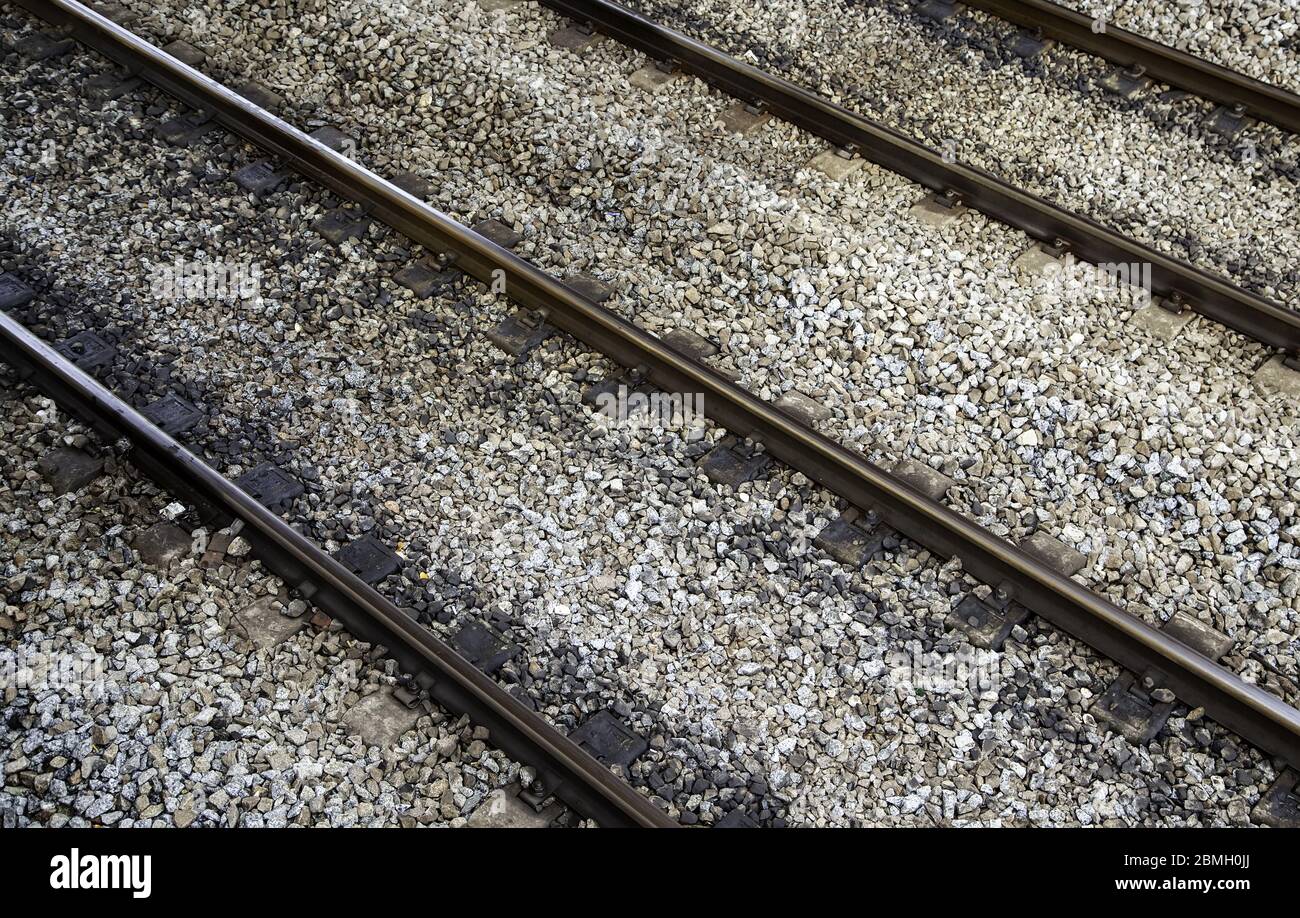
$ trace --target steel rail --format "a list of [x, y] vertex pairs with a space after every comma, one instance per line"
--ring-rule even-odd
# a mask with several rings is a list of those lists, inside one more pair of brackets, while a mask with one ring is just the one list
[[545, 788], [579, 812], [605, 826], [676, 826], [666, 814], [374, 589], [25, 328], [9, 314], [0, 311], [0, 356], [64, 409], [84, 421], [111, 444], [124, 438], [131, 444], [130, 461], [173, 494], [192, 501], [206, 520], [243, 520], [241, 532], [265, 564], [317, 606], [345, 623], [354, 635], [384, 647], [438, 703], [489, 728], [494, 746], [536, 768]]
[[1045, 0], [960, 0], [965, 4], [1022, 27], [1040, 30], [1042, 34], [1126, 68], [1144, 67], [1145, 75], [1230, 107], [1241, 106], [1247, 114], [1294, 133], [1300, 133], [1300, 96], [1288, 91], [1107, 23], [1103, 32], [1093, 30], [1096, 18]]
[[841, 147], [852, 147], [865, 158], [937, 192], [956, 194], [962, 203], [1047, 243], [1065, 240], [1076, 258], [1095, 264], [1151, 264], [1152, 293], [1162, 297], [1180, 296], [1188, 307], [1221, 324], [1290, 354], [1300, 352], [1300, 313], [1248, 291], [1226, 279], [1169, 256], [1087, 218], [1057, 206], [974, 166], [946, 161], [940, 153], [884, 125], [861, 116], [795, 84], [737, 60], [712, 47], [607, 0], [539, 0], [544, 5], [576, 21], [588, 23], [619, 42], [691, 72], [746, 103], [763, 103], [770, 112]]
[[424, 247], [453, 255], [457, 267], [486, 284], [504, 278], [508, 297], [664, 390], [700, 394], [706, 415], [727, 429], [762, 442], [770, 454], [858, 507], [874, 509], [888, 524], [942, 557], [959, 556], [966, 571], [1124, 666], [1141, 673], [1154, 670], [1186, 704], [1203, 707], [1211, 717], [1256, 746], [1300, 767], [1300, 711], [1246, 682], [1179, 641], [1128, 614], [1110, 602], [897, 478], [644, 330], [586, 298], [548, 274], [123, 29], [72, 0], [18, 0], [172, 94], [204, 110], [249, 141], [284, 158], [305, 175], [364, 205], [378, 218]]

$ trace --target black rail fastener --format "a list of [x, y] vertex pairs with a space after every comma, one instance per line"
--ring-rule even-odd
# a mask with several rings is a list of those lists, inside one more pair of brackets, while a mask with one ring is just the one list
[[[858, 507], [873, 511], [879, 519], [943, 558], [958, 556], [968, 574], [1005, 592], [1008, 597], [1136, 673], [1158, 672], [1169, 690], [1254, 745], [1300, 768], [1300, 711], [1221, 667], [1178, 639], [1148, 625], [1029, 554], [866, 460], [861, 454], [821, 434], [659, 338], [575, 292], [563, 282], [395, 186], [73, 0], [18, 0], [19, 4], [72, 32], [80, 39], [185, 102], [210, 109], [222, 124], [312, 179], [369, 208], [376, 218], [427, 249], [455, 256], [457, 268], [485, 284], [504, 279], [506, 295], [522, 308], [544, 312], [548, 321], [663, 391], [700, 394], [705, 415], [735, 434], [761, 442], [766, 452]], [[684, 38], [675, 55], [690, 67], [712, 51]], [[48, 351], [6, 316], [2, 328]], [[263, 525], [284, 527], [241, 494]], [[396, 619], [391, 627], [413, 627], [396, 606], [383, 610]], [[453, 654], [457, 676], [469, 681], [471, 665]], [[345, 572], [349, 594], [369, 588]], [[1046, 239], [1069, 238], [1057, 232], [1043, 234]], [[394, 647], [400, 633], [381, 643]], [[166, 437], [163, 449], [179, 449]], [[330, 583], [341, 575], [331, 568]], [[473, 698], [460, 702], [481, 707]], [[419, 640], [432, 639], [421, 629]], [[451, 653], [439, 644], [437, 654]], [[492, 682], [484, 691], [500, 689]]]
[[946, 161], [942, 153], [791, 82], [735, 59], [708, 45], [608, 0], [539, 0], [545, 5], [573, 20], [593, 22], [608, 37], [655, 58], [673, 57], [683, 70], [699, 76], [724, 93], [746, 103], [763, 102], [767, 112], [823, 138], [837, 148], [855, 146], [860, 155], [935, 192], [959, 194], [964, 205], [1021, 230], [1039, 241], [1066, 240], [1076, 258], [1097, 265], [1150, 265], [1151, 293], [1159, 298], [1180, 292], [1192, 309], [1229, 328], [1290, 354], [1300, 352], [1300, 313], [1251, 292], [1225, 278], [1169, 256], [1090, 219], [1053, 204], [986, 171], [966, 164]]
[[131, 446], [129, 461], [173, 494], [193, 504], [205, 521], [242, 521], [241, 534], [265, 564], [288, 583], [307, 585], [311, 602], [363, 640], [383, 647], [437, 703], [488, 728], [494, 746], [538, 771], [550, 792], [580, 813], [605, 826], [667, 827], [677, 824], [589, 754], [506, 691], [353, 573], [121, 400], [7, 314], [0, 311], [0, 357], [69, 413], [79, 418], [110, 443], [125, 439]]

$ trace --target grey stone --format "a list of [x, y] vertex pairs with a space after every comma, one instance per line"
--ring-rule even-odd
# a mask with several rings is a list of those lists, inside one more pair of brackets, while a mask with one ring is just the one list
[[744, 135], [755, 131], [767, 123], [771, 116], [767, 112], [760, 110], [756, 111], [742, 103], [736, 103], [722, 114], [722, 120], [725, 128], [732, 133]]
[[820, 153], [807, 164], [807, 168], [813, 169], [822, 173], [834, 181], [841, 182], [862, 168], [866, 161], [859, 156], [845, 157], [837, 150], [832, 149]]
[[595, 32], [587, 33], [576, 25], [569, 25], [552, 32], [548, 37], [548, 41], [554, 46], [561, 49], [577, 52], [584, 51], [602, 40], [603, 36]]
[[145, 562], [155, 567], [166, 569], [178, 561], [192, 554], [193, 550], [193, 540], [188, 533], [176, 526], [169, 523], [158, 523], [146, 530], [137, 537], [132, 546]]
[[911, 207], [908, 212], [917, 219], [928, 226], [939, 227], [944, 227], [955, 221], [967, 212], [967, 208], [959, 204], [948, 206], [941, 202], [939, 196], [932, 193], [927, 195]]
[[103, 461], [79, 449], [64, 447], [59, 447], [50, 451], [40, 458], [39, 466], [43, 475], [58, 495], [79, 490], [94, 481], [103, 471]]
[[1155, 303], [1151, 303], [1136, 310], [1131, 319], [1132, 325], [1163, 341], [1170, 341], [1177, 337], [1182, 331], [1198, 317], [1197, 313], [1189, 308], [1177, 313], [1168, 310]]
[[546, 828], [552, 819], [545, 811], [540, 814], [516, 796], [508, 793], [503, 789], [499, 788], [490, 792], [469, 817], [467, 823], [469, 828]]
[[1261, 392], [1281, 394], [1293, 398], [1300, 397], [1300, 372], [1289, 368], [1284, 365], [1285, 358], [1280, 355], [1272, 358], [1262, 365], [1254, 378], [1254, 384]]
[[263, 597], [255, 603], [241, 611], [236, 618], [239, 631], [245, 635], [259, 648], [272, 647], [286, 640], [303, 628], [303, 620], [282, 615], [275, 605], [275, 600], [271, 597]]
[[679, 79], [682, 75], [680, 71], [667, 71], [655, 64], [649, 64], [634, 72], [629, 78], [629, 83], [633, 86], [648, 92], [656, 92]]
[[359, 735], [366, 744], [387, 747], [392, 745], [406, 733], [413, 729], [423, 713], [419, 707], [409, 708], [394, 698], [391, 691], [385, 690], [365, 696], [344, 715], [343, 723], [350, 731]]

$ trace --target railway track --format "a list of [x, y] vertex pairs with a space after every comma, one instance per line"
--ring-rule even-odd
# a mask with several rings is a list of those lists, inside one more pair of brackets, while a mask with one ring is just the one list
[[[822, 536], [827, 551], [851, 564], [873, 540], [900, 532], [943, 556], [960, 556], [965, 569], [996, 590], [970, 599], [954, 624], [971, 629], [974, 637], [999, 647], [1027, 609], [1043, 616], [1150, 680], [1144, 691], [1121, 677], [1107, 700], [1124, 708], [1110, 715], [1128, 734], [1160, 729], [1169, 712], [1166, 694], [1200, 707], [1253, 743], [1296, 766], [1300, 719], [1294, 710], [1229, 673], [1191, 645], [1217, 638], [1180, 619], [1167, 632], [1145, 625], [1061, 573], [1076, 565], [1060, 543], [1040, 538], [1028, 550], [1011, 545], [942, 505], [942, 476], [892, 474], [815, 431], [804, 415], [763, 402], [699, 359], [639, 329], [510, 252], [499, 243], [445, 217], [400, 188], [300, 132], [103, 19], [86, 15], [75, 3], [32, 4], [28, 7], [73, 28], [76, 36], [318, 182], [363, 205], [364, 211], [429, 249], [450, 256], [455, 268], [490, 285], [503, 280], [507, 295], [527, 311], [502, 325], [497, 336], [507, 344], [536, 337], [548, 326], [564, 330], [636, 374], [626, 382], [672, 392], [701, 392], [709, 417], [844, 498], [851, 507], [874, 514], [875, 527], [850, 513]], [[79, 377], [17, 325], [8, 322], [4, 329], [12, 357], [28, 366], [65, 404], [83, 405], [93, 382]], [[741, 445], [725, 443], [707, 455], [703, 463], [717, 481], [738, 483], [755, 463]], [[168, 452], [156, 435], [131, 423], [130, 436], [152, 451]], [[407, 619], [389, 608], [387, 620], [370, 608], [366, 614], [390, 627]], [[227, 510], [252, 511], [251, 501], [226, 494]], [[249, 520], [279, 537], [273, 516]], [[196, 491], [211, 500], [216, 483], [211, 479]], [[584, 799], [576, 807], [590, 814], [597, 805]], [[579, 778], [558, 781], [560, 788], [577, 787]], [[131, 416], [115, 405], [116, 424]], [[397, 644], [414, 639], [394, 631]], [[317, 574], [334, 591], [336, 580]], [[100, 389], [91, 402], [108, 398]]]
[[916, 142], [881, 123], [862, 116], [801, 87], [745, 63], [609, 0], [547, 0], [547, 6], [576, 21], [587, 23], [627, 45], [699, 76], [729, 95], [826, 139], [849, 159], [861, 156], [933, 191], [946, 207], [966, 206], [1015, 227], [1048, 246], [1053, 257], [1068, 254], [1091, 264], [1150, 264], [1151, 291], [1176, 315], [1189, 309], [1284, 352], [1292, 369], [1300, 366], [1300, 313], [1185, 262], [1162, 254], [1151, 247], [1018, 188], [988, 172], [965, 165], [940, 151]]
[[[1090, 15], [1044, 0], [972, 0], [966, 5], [1030, 30], [1018, 46], [1020, 54], [1031, 55], [1042, 49], [1042, 39], [1058, 40], [1118, 65], [1115, 79], [1131, 84], [1154, 79], [1222, 104], [1212, 117], [1216, 129], [1230, 134], [1240, 129], [1246, 118], [1256, 117], [1294, 133], [1300, 130], [1300, 96], [1106, 22], [1103, 17]], [[945, 18], [955, 13], [955, 4], [940, 2], [920, 5], [925, 14]]]
[[367, 581], [369, 557], [361, 564], [352, 560], [356, 552], [334, 558], [289, 527], [265, 505], [278, 506], [285, 498], [279, 490], [292, 482], [280, 473], [255, 469], [242, 485], [230, 482], [184, 448], [153, 420], [149, 420], [95, 382], [69, 357], [48, 346], [6, 315], [0, 317], [4, 357], [21, 375], [113, 444], [125, 440], [131, 445], [129, 461], [175, 495], [191, 502], [203, 520], [229, 530], [231, 521], [241, 521], [237, 533], [250, 543], [254, 554], [298, 592], [368, 642], [382, 646], [437, 703], [491, 729], [493, 743], [536, 769], [533, 784], [524, 790], [541, 802], [552, 794], [603, 825], [666, 826], [672, 822], [575, 743], [558, 732], [456, 652], [412, 621], [410, 616], [379, 595]]
[[[358, 641], [318, 609], [290, 596], [290, 586], [251, 560], [241, 533], [211, 528], [142, 476], [91, 433], [15, 378], [7, 364], [0, 375], [5, 450], [0, 462], [6, 575], [0, 589], [7, 601], [0, 665], [30, 672], [0, 697], [8, 769], [0, 797], [0, 816], [6, 829], [31, 823], [54, 827], [368, 825], [476, 825], [513, 812], [499, 782], [520, 776], [519, 766], [483, 744], [484, 731], [434, 705], [393, 674], [380, 649]], [[112, 766], [144, 755], [169, 765], [152, 773]], [[96, 571], [95, 590], [62, 590], [88, 569]], [[190, 769], [204, 780], [175, 780]], [[553, 810], [533, 822], [556, 818]]]

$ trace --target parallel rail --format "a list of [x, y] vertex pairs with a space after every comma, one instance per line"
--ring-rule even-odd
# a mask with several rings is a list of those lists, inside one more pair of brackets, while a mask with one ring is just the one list
[[1221, 324], [1289, 354], [1300, 353], [1300, 313], [1248, 291], [1226, 279], [1169, 256], [1087, 218], [1057, 206], [978, 168], [945, 160], [941, 154], [884, 125], [861, 116], [791, 82], [737, 60], [712, 47], [607, 0], [540, 0], [544, 5], [576, 21], [589, 23], [615, 40], [663, 61], [670, 61], [746, 103], [763, 103], [771, 113], [841, 147], [852, 147], [865, 158], [939, 193], [955, 193], [963, 204], [1020, 230], [1045, 243], [1065, 241], [1076, 258], [1095, 264], [1151, 264], [1152, 293], [1162, 297], [1180, 297], [1188, 307]]
[[[885, 471], [644, 330], [581, 295], [553, 277], [130, 33], [72, 0], [19, 0], [22, 5], [186, 102], [211, 113], [221, 124], [288, 162], [309, 177], [368, 207], [371, 214], [422, 246], [454, 256], [457, 267], [486, 284], [504, 276], [508, 297], [625, 367], [639, 370], [648, 382], [667, 391], [702, 393], [707, 416], [735, 433], [762, 441], [772, 455], [859, 507], [874, 509], [889, 525], [943, 557], [960, 556], [965, 570], [1124, 666], [1140, 673], [1154, 670], [1184, 702], [1198, 707], [1251, 743], [1300, 768], [1300, 712], [1245, 681], [1179, 641], [1124, 612], [1115, 605]], [[147, 447], [174, 449], [170, 441], [159, 445], [156, 433], [143, 437]], [[284, 529], [263, 518], [262, 523], [287, 539]], [[399, 618], [405, 635], [414, 627]], [[352, 593], [362, 587], [349, 581]], [[478, 673], [461, 673], [468, 681]]]
[[355, 636], [384, 647], [438, 703], [489, 728], [493, 745], [537, 770], [545, 790], [603, 826], [674, 826], [675, 822], [608, 769], [341, 564], [98, 383], [4, 312], [0, 312], [0, 357], [28, 381], [111, 443], [125, 438], [131, 445], [130, 462], [172, 493], [193, 503], [205, 520], [243, 520], [242, 534], [265, 564], [319, 607], [344, 623]]
[[1030, 29], [1126, 68], [1143, 67], [1147, 76], [1232, 108], [1239, 105], [1249, 115], [1295, 133], [1300, 133], [1300, 96], [1118, 27], [1108, 21], [1103, 32], [1094, 30], [1095, 17], [1043, 0], [960, 0], [965, 4], [1017, 25]]

